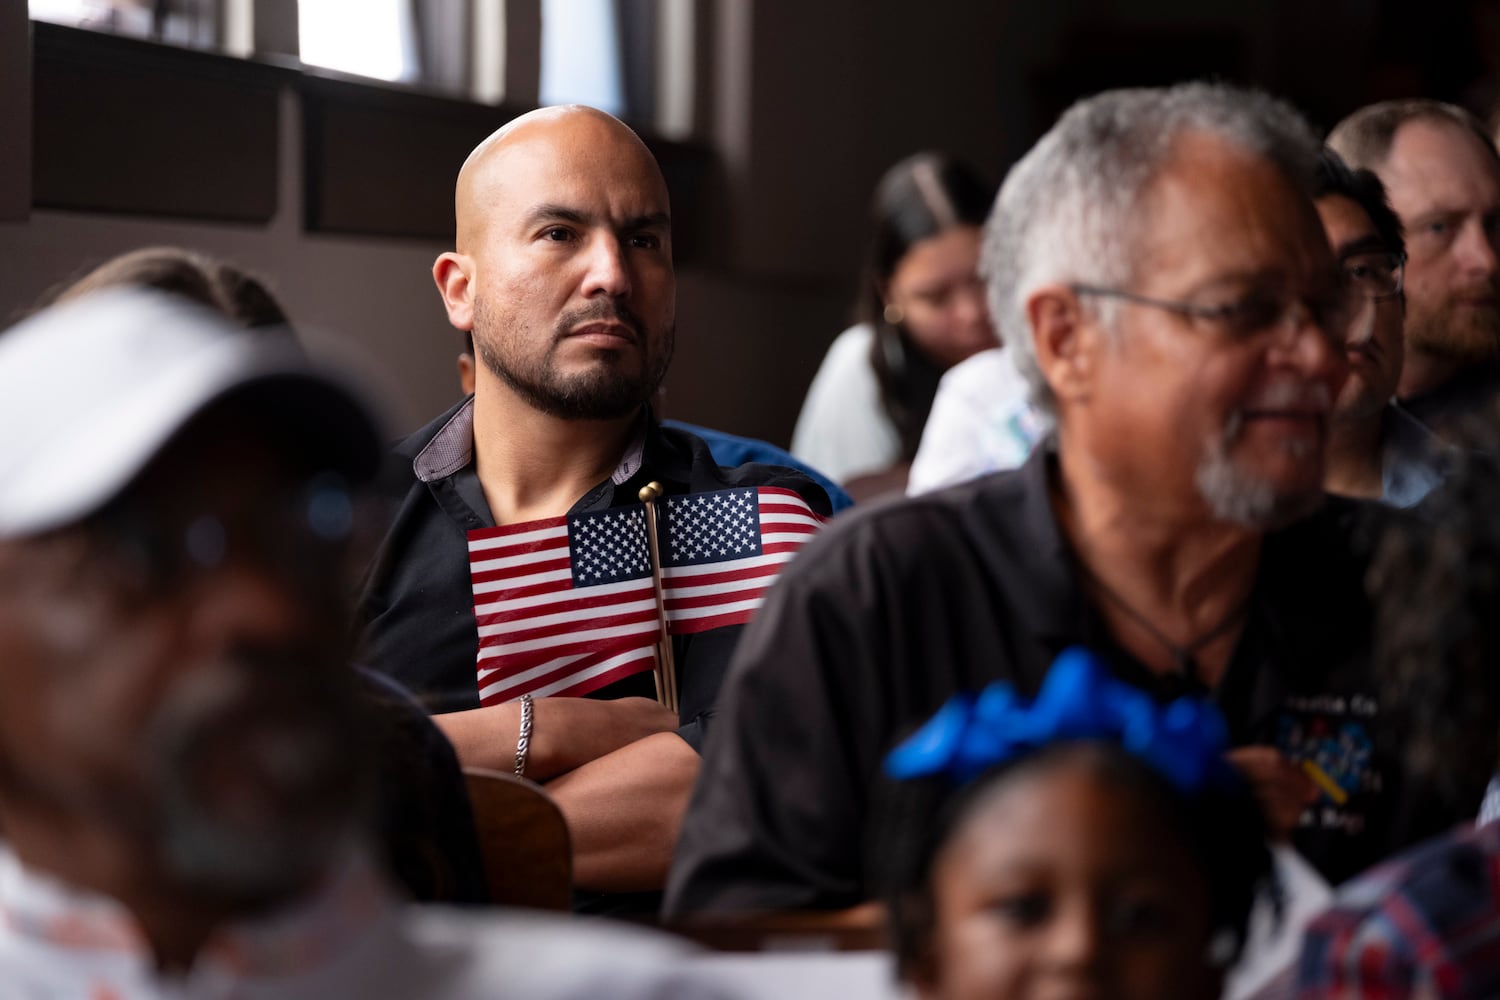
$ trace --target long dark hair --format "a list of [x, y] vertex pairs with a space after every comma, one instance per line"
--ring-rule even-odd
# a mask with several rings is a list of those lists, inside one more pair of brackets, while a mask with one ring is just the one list
[[995, 192], [975, 171], [946, 154], [924, 151], [899, 162], [886, 172], [876, 189], [873, 207], [873, 238], [862, 292], [856, 308], [857, 319], [870, 324], [874, 331], [870, 362], [879, 384], [882, 404], [899, 433], [903, 462], [912, 460], [944, 367], [922, 353], [900, 325], [886, 321], [881, 291], [912, 245], [956, 226], [983, 226]]

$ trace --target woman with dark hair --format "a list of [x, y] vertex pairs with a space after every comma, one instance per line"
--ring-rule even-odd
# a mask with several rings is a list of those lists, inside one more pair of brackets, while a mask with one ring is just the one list
[[977, 271], [982, 227], [993, 198], [993, 188], [962, 164], [940, 153], [922, 153], [902, 161], [888, 171], [877, 188], [874, 206], [874, 238], [857, 312], [860, 322], [842, 333], [829, 350], [809, 390], [794, 433], [792, 453], [841, 482], [882, 472], [890, 488], [901, 489], [941, 376], [951, 366], [997, 343]]
[[1072, 649], [1061, 655], [1034, 703], [998, 682], [977, 696], [959, 696], [890, 755], [874, 855], [889, 910], [899, 976], [922, 998], [1009, 1000], [1037, 996], [1117, 997], [1126, 1000], [1209, 1000], [1220, 996], [1226, 972], [1244, 948], [1253, 904], [1263, 887], [1276, 899], [1271, 853], [1265, 843], [1265, 826], [1251, 790], [1223, 759], [1228, 730], [1211, 702], [1185, 698], [1164, 706], [1116, 680], [1087, 652]]

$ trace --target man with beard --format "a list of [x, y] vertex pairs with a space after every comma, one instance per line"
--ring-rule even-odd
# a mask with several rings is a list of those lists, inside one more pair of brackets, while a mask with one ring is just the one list
[[562, 926], [530, 915], [476, 919], [400, 905], [375, 865], [365, 830], [372, 743], [348, 659], [348, 555], [357, 524], [357, 494], [380, 465], [379, 433], [351, 391], [310, 367], [285, 339], [244, 334], [174, 297], [119, 289], [84, 295], [0, 334], [0, 564], [0, 991], [8, 997], [237, 998], [589, 996], [654, 987], [680, 949], [650, 938]]
[[[655, 160], [637, 136], [617, 120], [592, 108], [544, 108], [516, 119], [479, 144], [462, 167], [456, 188], [456, 250], [440, 255], [432, 271], [452, 325], [472, 333], [477, 357], [475, 393], [398, 446], [394, 474], [400, 506], [368, 580], [363, 602], [366, 660], [424, 697], [465, 764], [512, 770], [546, 784], [569, 824], [579, 887], [614, 894], [660, 891], [697, 766], [699, 743], [739, 626], [674, 637], [680, 713], [655, 702], [650, 674], [638, 673], [591, 690], [586, 698], [537, 695], [482, 707], [476, 659], [479, 646], [467, 532], [638, 503], [638, 490], [654, 480], [670, 495], [749, 485], [793, 488], [826, 515], [824, 492], [797, 472], [758, 464], [720, 469], [697, 437], [657, 425], [648, 407], [671, 359], [675, 322], [675, 285], [667, 188]], [[655, 908], [650, 894], [638, 905]]]
[[668, 884], [667, 913], [849, 907], [868, 898], [862, 839], [869, 790], [885, 750], [951, 696], [1002, 678], [1033, 695], [1054, 658], [1071, 644], [1092, 647], [1121, 679], [1164, 698], [1208, 691], [1226, 712], [1236, 763], [1258, 789], [1271, 823], [1334, 880], [1359, 870], [1389, 850], [1389, 805], [1397, 776], [1371, 745], [1382, 719], [1367, 678], [1369, 620], [1361, 573], [1341, 518], [1379, 509], [1325, 500], [1322, 485], [1330, 408], [1346, 374], [1342, 341], [1358, 300], [1340, 276], [1310, 198], [1319, 145], [1297, 113], [1262, 94], [1192, 83], [1168, 89], [1112, 91], [1076, 104], [1009, 173], [988, 223], [982, 267], [994, 314], [1038, 405], [1055, 415], [1056, 434], [1019, 469], [845, 517], [816, 539], [781, 579], [738, 650]]
[[1480, 409], [1500, 391], [1500, 193], [1500, 156], [1479, 121], [1459, 107], [1428, 100], [1399, 100], [1364, 107], [1338, 124], [1327, 141], [1352, 167], [1369, 169], [1378, 175], [1405, 230], [1407, 244], [1405, 337], [1406, 359], [1398, 389], [1399, 401], [1414, 417], [1447, 438], [1458, 418]]

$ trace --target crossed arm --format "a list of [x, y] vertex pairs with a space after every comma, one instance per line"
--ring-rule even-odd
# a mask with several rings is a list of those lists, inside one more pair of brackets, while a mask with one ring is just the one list
[[[651, 699], [633, 697], [609, 701], [579, 698], [537, 698], [525, 776], [544, 783], [564, 815], [572, 838], [575, 882], [584, 889], [614, 893], [662, 888], [699, 763], [697, 752], [676, 734], [677, 716]], [[520, 712], [518, 703], [506, 704], [435, 716], [464, 765], [507, 771], [513, 770]]]

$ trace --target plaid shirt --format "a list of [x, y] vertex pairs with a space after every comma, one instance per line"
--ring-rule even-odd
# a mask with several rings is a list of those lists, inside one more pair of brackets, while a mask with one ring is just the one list
[[1485, 823], [1430, 840], [1343, 886], [1333, 907], [1308, 925], [1299, 967], [1297, 997], [1378, 1000], [1405, 998], [1500, 998], [1500, 823]]

